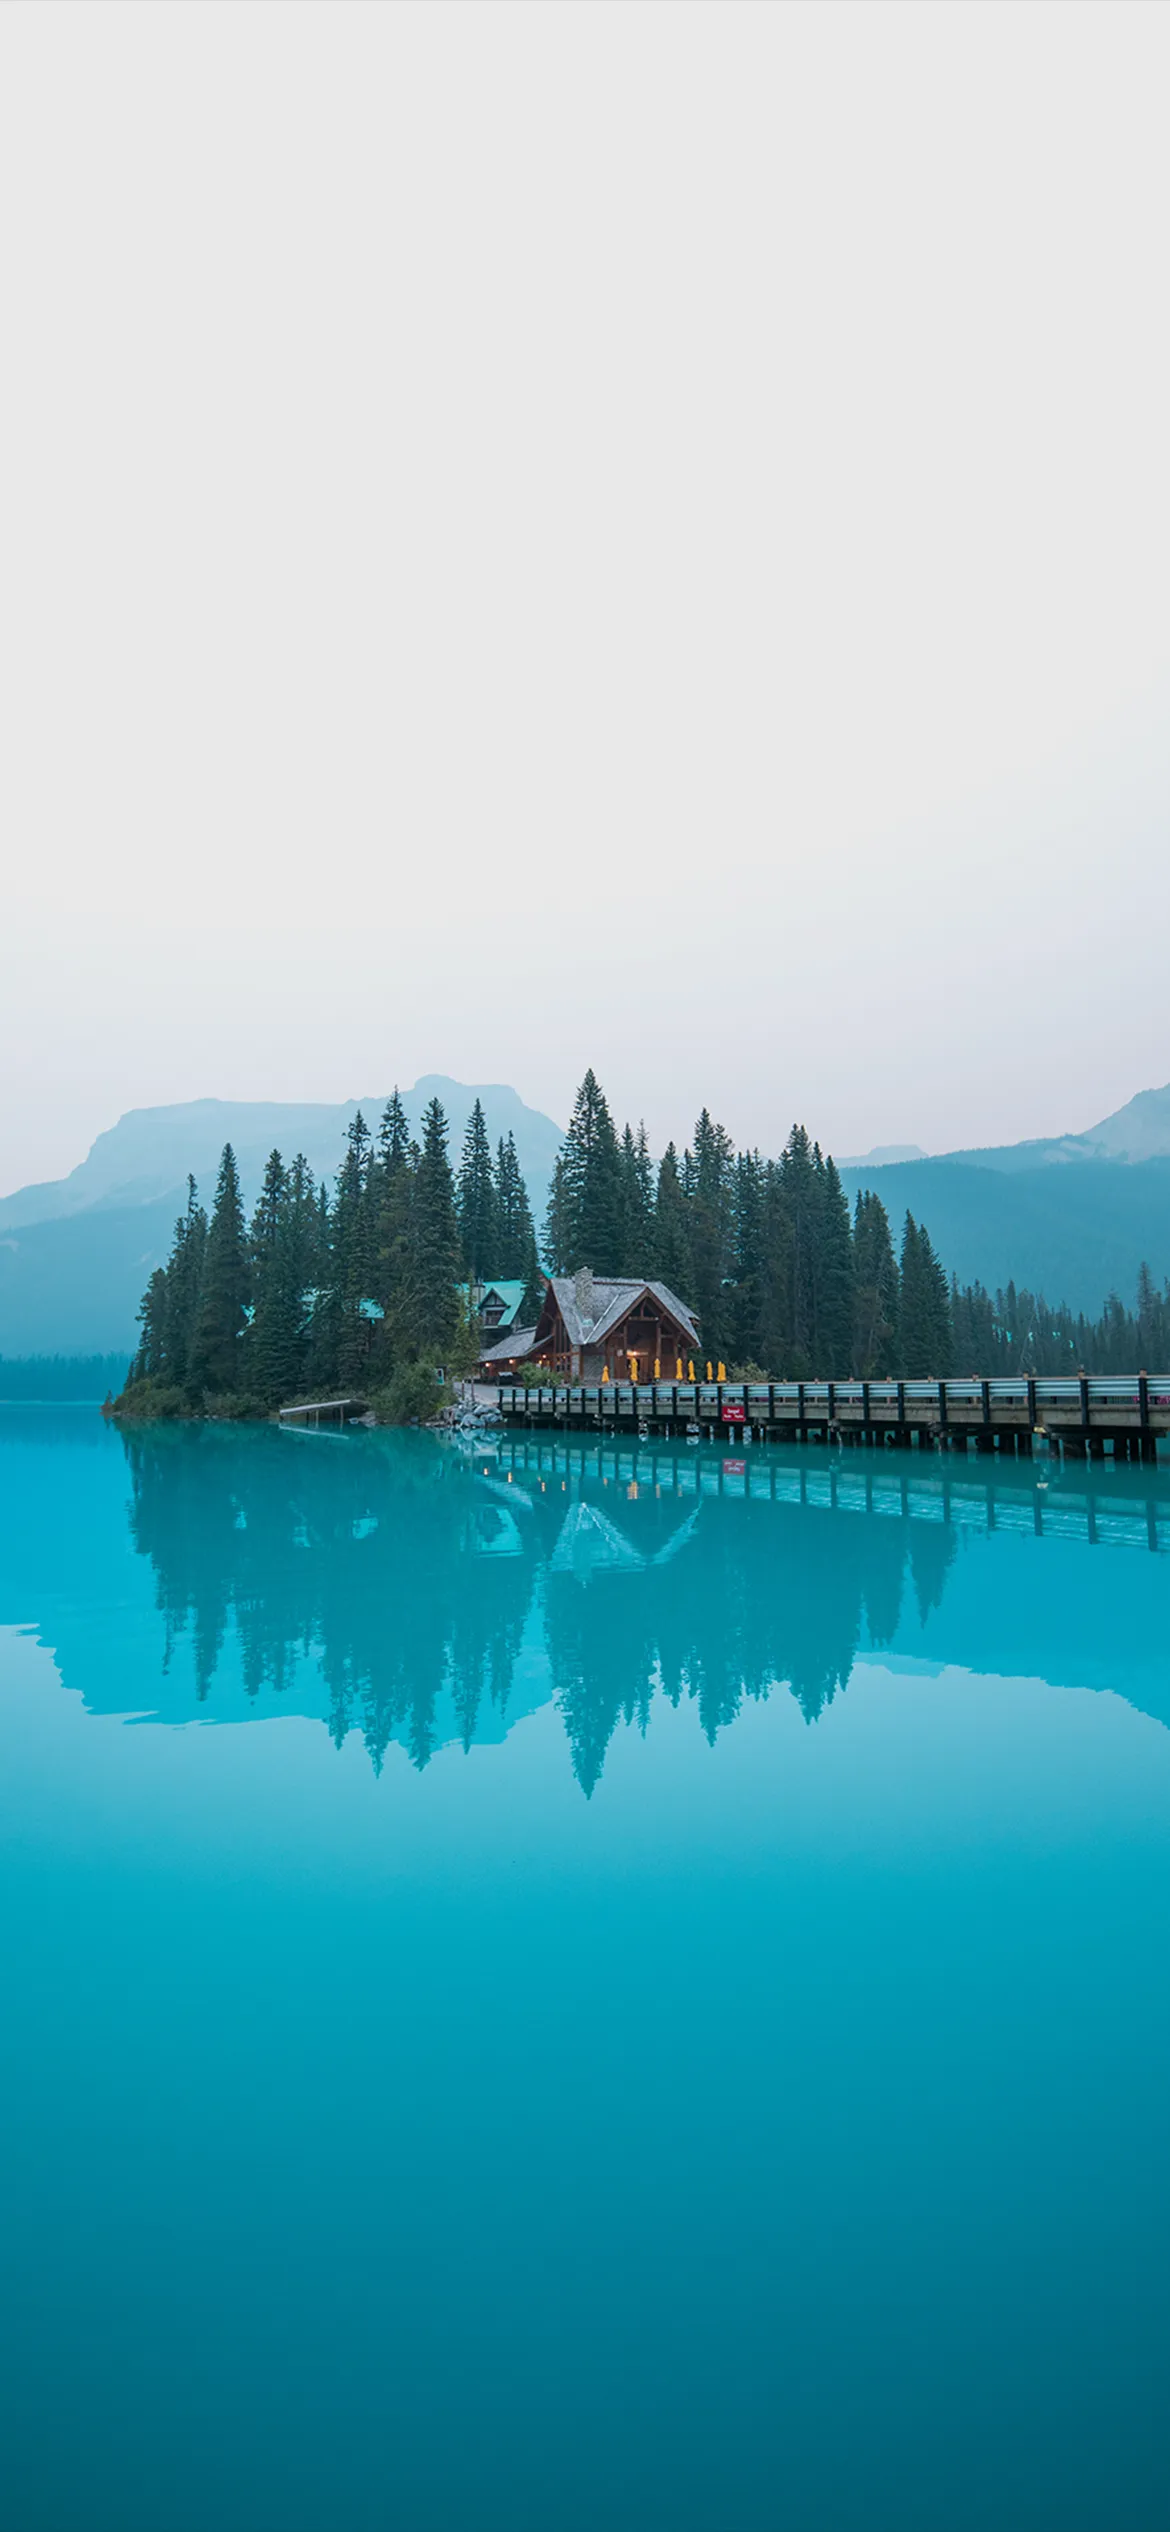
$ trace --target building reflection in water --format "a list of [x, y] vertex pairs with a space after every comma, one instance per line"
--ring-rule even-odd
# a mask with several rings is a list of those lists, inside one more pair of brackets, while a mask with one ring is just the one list
[[764, 1449], [727, 1459], [716, 1449], [517, 1440], [471, 1454], [426, 1435], [308, 1435], [208, 1426], [126, 1429], [133, 1544], [154, 1570], [170, 1682], [153, 1709], [169, 1719], [217, 1713], [228, 1672], [244, 1687], [229, 1711], [319, 1713], [338, 1744], [357, 1728], [377, 1768], [393, 1740], [421, 1767], [442, 1742], [500, 1739], [519, 1715], [555, 1698], [579, 1784], [592, 1793], [618, 1725], [646, 1726], [655, 1692], [691, 1705], [711, 1741], [750, 1700], [791, 1692], [811, 1724], [846, 1687], [859, 1653], [1114, 1689], [1170, 1722], [1161, 1645], [1170, 1545], [1170, 1489], [1165, 1472], [920, 1456]]

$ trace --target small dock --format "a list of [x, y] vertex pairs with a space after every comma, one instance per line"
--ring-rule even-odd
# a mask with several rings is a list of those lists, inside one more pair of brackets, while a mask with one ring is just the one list
[[361, 1419], [369, 1411], [366, 1401], [358, 1396], [281, 1407], [278, 1412], [280, 1424], [315, 1429], [323, 1422], [339, 1426]]
[[1139, 1375], [752, 1383], [603, 1383], [597, 1386], [502, 1387], [498, 1399], [505, 1427], [517, 1432], [547, 1429], [609, 1430], [701, 1440], [773, 1442], [829, 1441], [868, 1447], [936, 1446], [1030, 1455], [1038, 1438], [1074, 1457], [1156, 1460], [1158, 1439], [1170, 1440], [1170, 1376]]

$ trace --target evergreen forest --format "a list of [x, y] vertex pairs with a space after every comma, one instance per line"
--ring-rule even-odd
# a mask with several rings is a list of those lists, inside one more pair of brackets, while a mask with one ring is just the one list
[[[664, 1283], [697, 1315], [705, 1355], [726, 1362], [731, 1377], [824, 1378], [1126, 1370], [1170, 1364], [1170, 1293], [1143, 1267], [1133, 1311], [1112, 1294], [1096, 1322], [1010, 1284], [995, 1295], [948, 1278], [925, 1226], [908, 1213], [896, 1236], [877, 1194], [859, 1193], [852, 1214], [833, 1159], [796, 1124], [778, 1157], [740, 1150], [705, 1108], [681, 1154], [672, 1142], [655, 1164], [643, 1125], [618, 1128], [593, 1070], [582, 1081], [554, 1171], [542, 1239], [545, 1272], [648, 1276]], [[538, 1307], [542, 1273], [531, 1207], [511, 1135], [492, 1151], [478, 1100], [455, 1165], [443, 1106], [433, 1099], [414, 1141], [396, 1091], [374, 1134], [359, 1113], [351, 1125], [334, 1185], [316, 1182], [302, 1155], [271, 1154], [251, 1220], [247, 1220], [233, 1151], [225, 1146], [210, 1215], [192, 1179], [167, 1264], [152, 1274], [140, 1308], [140, 1342], [119, 1407], [136, 1414], [261, 1414], [299, 1398], [362, 1394], [385, 1421], [426, 1420], [441, 1404], [440, 1376], [469, 1373], [480, 1350], [473, 1298], [479, 1282], [522, 1281], [527, 1324]]]

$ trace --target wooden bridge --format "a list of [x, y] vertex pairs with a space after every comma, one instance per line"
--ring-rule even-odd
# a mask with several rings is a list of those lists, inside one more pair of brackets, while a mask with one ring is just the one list
[[597, 1386], [501, 1387], [498, 1406], [511, 1430], [546, 1428], [608, 1429], [714, 1440], [804, 1441], [810, 1438], [875, 1446], [937, 1445], [1030, 1454], [1037, 1438], [1074, 1456], [1156, 1459], [1158, 1438], [1170, 1439], [1170, 1375], [1136, 1375], [751, 1383], [603, 1383]]

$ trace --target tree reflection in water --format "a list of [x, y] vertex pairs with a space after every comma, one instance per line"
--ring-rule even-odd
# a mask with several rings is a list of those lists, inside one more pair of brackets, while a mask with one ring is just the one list
[[[427, 1434], [309, 1435], [211, 1425], [125, 1428], [134, 1545], [153, 1565], [169, 1658], [180, 1636], [190, 1641], [197, 1700], [210, 1708], [231, 1631], [248, 1697], [303, 1705], [306, 1668], [318, 1680], [333, 1741], [359, 1728], [376, 1769], [394, 1739], [423, 1767], [442, 1739], [499, 1737], [515, 1704], [522, 1652], [528, 1705], [556, 1698], [579, 1784], [591, 1794], [619, 1721], [646, 1729], [654, 1691], [692, 1702], [709, 1741], [753, 1698], [790, 1690], [811, 1724], [848, 1681], [859, 1648], [888, 1648], [916, 1615], [920, 1628], [942, 1604], [964, 1537], [1001, 1527], [1043, 1533], [1042, 1474], [927, 1456], [763, 1450], [726, 1462], [716, 1450], [515, 1442], [471, 1457]], [[1119, 1538], [1161, 1549], [1167, 1544], [1164, 1480], [1114, 1494]], [[1113, 1515], [1072, 1480], [1067, 1518], [1089, 1544]]]

